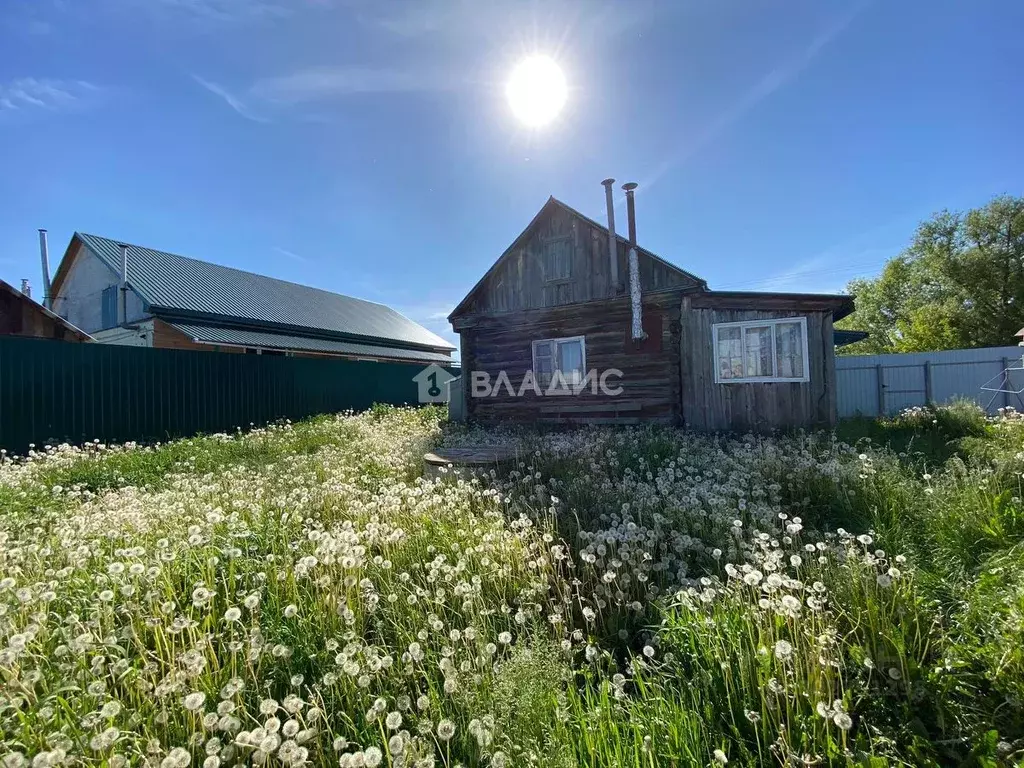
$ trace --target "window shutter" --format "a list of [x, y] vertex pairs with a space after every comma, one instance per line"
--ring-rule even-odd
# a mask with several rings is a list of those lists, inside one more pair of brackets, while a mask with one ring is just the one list
[[545, 280], [559, 280], [571, 278], [572, 264], [572, 248], [573, 242], [571, 237], [562, 237], [546, 242], [544, 248], [544, 256]]
[[117, 297], [118, 285], [113, 285], [103, 289], [101, 300], [101, 324], [103, 329], [112, 328], [118, 324], [117, 301]]

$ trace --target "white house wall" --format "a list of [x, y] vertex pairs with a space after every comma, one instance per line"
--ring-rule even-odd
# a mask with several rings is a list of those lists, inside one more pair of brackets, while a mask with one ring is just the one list
[[[110, 286], [119, 284], [119, 275], [109, 268], [87, 247], [82, 246], [72, 264], [54, 300], [54, 311], [81, 329], [91, 334], [103, 330], [102, 315], [102, 292]], [[127, 304], [127, 322], [134, 322], [146, 317], [142, 300], [134, 293], [129, 290]]]

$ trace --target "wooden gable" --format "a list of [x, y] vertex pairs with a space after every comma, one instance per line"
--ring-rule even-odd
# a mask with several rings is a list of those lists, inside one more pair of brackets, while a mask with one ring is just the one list
[[[491, 315], [554, 307], [619, 297], [628, 294], [628, 242], [620, 236], [617, 249], [619, 285], [611, 285], [607, 229], [552, 197], [530, 224], [453, 312], [449, 319], [470, 315]], [[704, 287], [704, 281], [639, 248], [640, 281], [644, 293], [668, 289]]]

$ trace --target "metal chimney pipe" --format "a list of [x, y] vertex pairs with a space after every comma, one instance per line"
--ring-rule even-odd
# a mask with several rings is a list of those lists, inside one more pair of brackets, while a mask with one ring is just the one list
[[127, 285], [128, 277], [128, 245], [124, 243], [120, 243], [121, 259], [121, 275], [119, 316], [119, 324], [123, 324], [127, 323], [127, 297], [128, 289]]
[[636, 234], [635, 209], [634, 190], [638, 187], [637, 183], [630, 182], [623, 185], [622, 189], [625, 191], [627, 204], [628, 234], [630, 243], [633, 247], [637, 245]]
[[28, 298], [31, 298], [31, 288], [30, 283], [28, 279], [21, 279], [21, 293]]
[[647, 338], [642, 326], [642, 295], [640, 282], [638, 254], [636, 236], [634, 190], [639, 186], [635, 183], [628, 183], [623, 185], [626, 194], [629, 237], [630, 245], [628, 262], [630, 295], [632, 314], [632, 337], [634, 341], [641, 341]]
[[38, 229], [39, 235], [41, 262], [43, 285], [43, 306], [52, 310], [52, 305], [51, 286], [48, 259], [47, 229]]
[[601, 182], [605, 189], [608, 229], [608, 245], [610, 265], [610, 292], [613, 297], [619, 292], [619, 282], [617, 252], [617, 237], [615, 229], [613, 193], [612, 186], [615, 180], [610, 177]]

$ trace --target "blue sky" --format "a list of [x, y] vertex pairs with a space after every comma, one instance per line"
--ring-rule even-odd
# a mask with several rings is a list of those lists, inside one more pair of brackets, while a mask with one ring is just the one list
[[[49, 228], [53, 268], [75, 229], [214, 261], [390, 304], [452, 340], [445, 316], [552, 194], [603, 221], [602, 179], [636, 180], [638, 237], [645, 246], [723, 289], [839, 291], [851, 277], [873, 274], [906, 244], [917, 222], [939, 209], [973, 207], [1000, 193], [1021, 194], [1024, 48], [1024, 5], [1017, 0], [962, 2], [834, 2], [823, 0], [577, 0], [483, 2], [449, 0], [3, 0], [0, 40], [0, 277], [15, 285], [26, 276], [41, 293], [36, 227]], [[558, 60], [571, 88], [563, 115], [544, 130], [525, 130], [505, 104], [504, 83], [517, 61], [538, 51]]]

